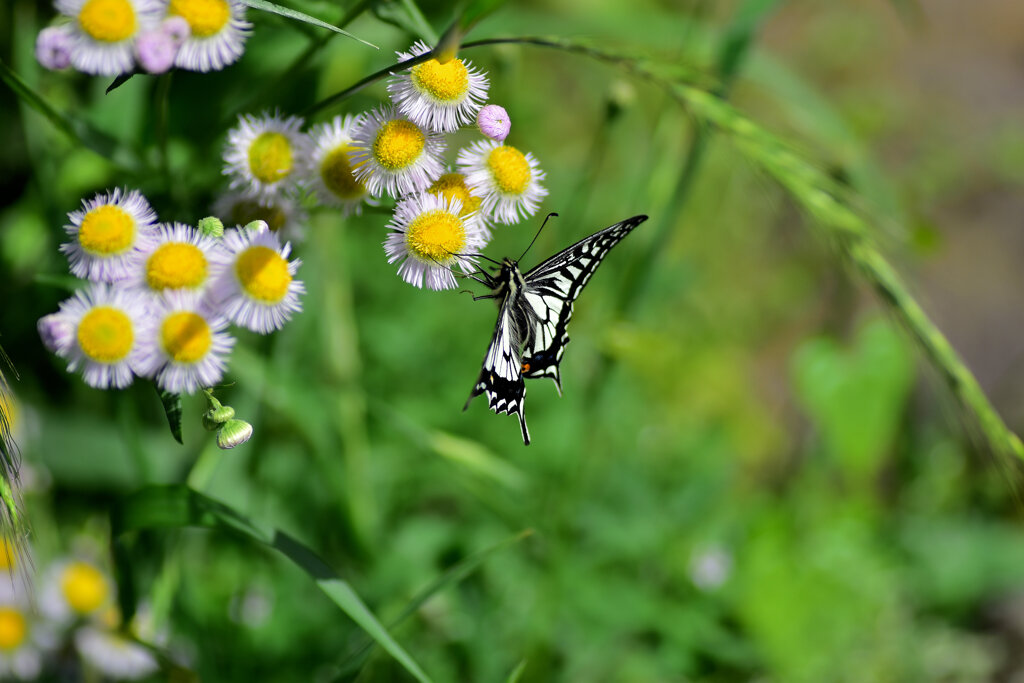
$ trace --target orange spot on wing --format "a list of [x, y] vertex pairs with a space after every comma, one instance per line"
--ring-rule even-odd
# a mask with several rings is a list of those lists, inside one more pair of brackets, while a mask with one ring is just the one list
[[527, 372], [531, 369], [529, 368], [531, 367], [529, 363], [524, 363], [523, 362], [522, 367], [523, 372]]

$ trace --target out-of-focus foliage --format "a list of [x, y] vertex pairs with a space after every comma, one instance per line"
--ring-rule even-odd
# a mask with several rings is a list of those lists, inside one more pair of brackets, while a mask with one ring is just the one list
[[[142, 189], [164, 220], [195, 221], [223, 187], [220, 150], [237, 113], [276, 109], [295, 115], [394, 62], [393, 51], [442, 35], [455, 17], [444, 3], [290, 1], [285, 4], [382, 47], [381, 51], [272, 14], [249, 10], [255, 28], [242, 61], [221, 73], [134, 77], [106, 95], [106, 79], [42, 71], [31, 56], [35, 34], [54, 12], [35, 0], [11, 0], [0, 7], [0, 60], [91, 143], [75, 140], [7, 88], [0, 89], [0, 277], [3, 283], [0, 341], [19, 371], [8, 418], [21, 451], [33, 557], [40, 569], [70, 551], [79, 535], [107, 544], [110, 512], [144, 486], [186, 484], [263, 528], [278, 528], [323, 558], [434, 681], [588, 681], [989, 681], [1024, 675], [1024, 550], [1017, 463], [990, 457], [980, 433], [934, 369], [834, 243], [822, 238], [807, 205], [749, 153], [708, 127], [699, 165], [686, 171], [696, 135], [693, 116], [659, 86], [617, 66], [556, 50], [504, 43], [465, 51], [491, 78], [491, 100], [507, 108], [513, 122], [510, 140], [537, 155], [547, 173], [546, 211], [558, 211], [527, 258], [526, 266], [605, 225], [641, 212], [653, 217], [612, 252], [575, 307], [560, 399], [549, 382], [531, 382], [527, 408], [534, 444], [524, 449], [515, 420], [464, 403], [493, 327], [495, 308], [464, 295], [414, 290], [396, 277], [381, 250], [387, 209], [346, 221], [318, 209], [295, 253], [303, 258], [304, 312], [271, 339], [242, 336], [218, 396], [256, 426], [251, 442], [223, 453], [199, 424], [201, 397], [184, 400], [184, 446], [171, 439], [157, 394], [142, 382], [121, 392], [91, 390], [42, 349], [34, 324], [68, 295], [62, 225], [83, 196], [118, 185]], [[1022, 20], [1012, 3], [938, 3], [919, 12], [913, 2], [555, 2], [506, 3], [478, 22], [466, 40], [540, 34], [573, 39], [641, 61], [659, 76], [728, 97], [742, 116], [788, 142], [787, 150], [829, 179], [854, 216], [871, 215], [872, 238], [963, 354], [1011, 428], [1021, 428], [1018, 236], [1024, 168], [1024, 104], [1009, 85], [1020, 72], [1004, 32]], [[110, 565], [153, 615], [174, 661], [209, 681], [407, 680], [409, 672], [372, 642], [296, 563], [229, 529], [144, 529], [118, 537]], [[521, 254], [536, 226], [498, 228], [488, 256]], [[387, 97], [379, 81], [311, 119], [365, 110]], [[729, 88], [722, 88], [723, 45], [742, 28], [751, 31]], [[643, 280], [641, 294], [624, 307], [624, 284]]]

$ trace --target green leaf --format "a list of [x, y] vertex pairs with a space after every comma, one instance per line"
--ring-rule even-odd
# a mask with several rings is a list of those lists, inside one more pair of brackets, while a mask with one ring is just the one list
[[[450, 586], [459, 583], [472, 573], [494, 554], [529, 537], [534, 533], [533, 529], [526, 529], [466, 558], [452, 566], [421, 591], [409, 602], [398, 616], [388, 624], [390, 628], [396, 627], [422, 607], [432, 596]], [[366, 642], [359, 645], [355, 651], [341, 663], [338, 680], [353, 680], [371, 653], [372, 643]]]
[[308, 574], [328, 597], [416, 679], [422, 683], [430, 683], [430, 679], [380, 623], [347, 582], [342, 579], [312, 550], [287, 534], [276, 529], [263, 530], [243, 515], [228, 506], [181, 485], [147, 487], [120, 500], [111, 513], [111, 532], [114, 539], [128, 532], [154, 528], [200, 527], [228, 530], [274, 549]]
[[796, 392], [806, 411], [815, 421], [831, 456], [841, 464], [845, 473], [860, 483], [872, 482], [896, 436], [913, 379], [913, 360], [901, 335], [885, 320], [876, 320], [860, 329], [852, 348], [844, 349], [829, 338], [816, 338], [803, 343], [792, 358], [792, 374]]
[[180, 394], [176, 394], [164, 391], [154, 384], [162, 403], [169, 425], [172, 435], [179, 444], [183, 443], [182, 434], [182, 399]]
[[105, 94], [110, 94], [114, 90], [118, 88], [132, 78], [135, 74], [135, 71], [118, 75], [105, 90]]
[[377, 18], [404, 30], [424, 40], [431, 45], [435, 45], [438, 40], [438, 36], [413, 0], [384, 0], [373, 3], [372, 10]]
[[242, 0], [246, 5], [254, 9], [264, 11], [322, 28], [324, 28], [353, 39], [375, 49], [379, 49], [379, 47], [352, 34], [338, 27], [304, 13], [263, 0]]

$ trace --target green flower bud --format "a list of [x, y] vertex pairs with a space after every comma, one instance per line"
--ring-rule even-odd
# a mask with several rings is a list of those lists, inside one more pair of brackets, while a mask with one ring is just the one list
[[244, 443], [251, 438], [253, 431], [252, 425], [242, 420], [234, 419], [230, 419], [223, 425], [218, 434], [217, 439], [217, 443], [218, 447], [225, 450], [231, 449]]

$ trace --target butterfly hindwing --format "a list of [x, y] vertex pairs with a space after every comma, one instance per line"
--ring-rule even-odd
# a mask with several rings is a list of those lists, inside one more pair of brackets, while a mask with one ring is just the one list
[[566, 329], [572, 314], [574, 301], [609, 251], [648, 216], [639, 215], [608, 227], [569, 247], [543, 262], [524, 275], [525, 287], [523, 298], [533, 309], [537, 323], [534, 332], [524, 349], [522, 360], [523, 376], [527, 378], [550, 377], [561, 394], [559, 365], [569, 338]]
[[518, 414], [525, 444], [529, 444], [529, 432], [525, 422], [524, 403], [526, 389], [521, 370], [518, 334], [512, 308], [513, 300], [506, 296], [502, 304], [494, 334], [485, 356], [480, 375], [466, 404], [466, 408], [473, 398], [483, 393], [487, 396], [489, 408], [497, 414]]

